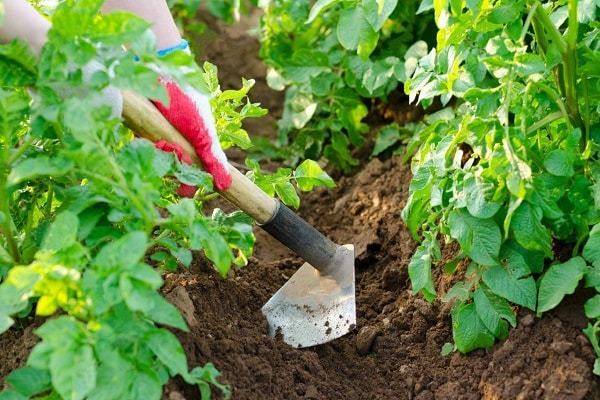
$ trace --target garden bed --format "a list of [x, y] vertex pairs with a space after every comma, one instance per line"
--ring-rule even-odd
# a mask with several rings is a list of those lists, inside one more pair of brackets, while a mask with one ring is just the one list
[[[412, 294], [407, 266], [417, 245], [400, 219], [400, 213], [407, 199], [411, 175], [409, 167], [395, 156], [385, 159], [366, 160], [355, 175], [338, 178], [336, 189], [321, 189], [302, 195], [301, 216], [337, 243], [353, 243], [356, 251], [357, 328], [349, 334], [328, 344], [306, 349], [295, 349], [270, 336], [260, 308], [294, 272], [303, 261], [257, 228], [257, 244], [248, 266], [232, 270], [226, 279], [221, 278], [201, 255], [197, 255], [191, 267], [165, 275], [164, 294], [182, 313], [190, 329], [189, 333], [175, 332], [183, 345], [191, 368], [212, 362], [221, 373], [220, 382], [230, 385], [233, 399], [594, 399], [600, 396], [597, 377], [592, 374], [595, 353], [581, 330], [587, 325], [582, 306], [586, 298], [577, 294], [568, 297], [559, 307], [539, 318], [526, 309], [517, 309], [518, 326], [511, 330], [507, 339], [486, 350], [477, 350], [465, 356], [456, 352], [446, 356], [440, 355], [443, 344], [452, 342], [451, 305], [436, 301], [431, 304]], [[219, 76], [223, 86], [239, 87], [241, 76], [257, 79], [257, 86], [250, 93], [250, 98], [269, 109], [269, 116], [252, 122], [247, 128], [251, 134], [272, 135], [274, 122], [281, 113], [282, 95], [269, 90], [260, 78], [264, 68], [257, 57], [258, 45], [253, 37], [246, 35], [244, 25], [227, 28], [208, 21], [211, 30], [206, 34], [208, 47], [198, 52], [219, 67]], [[0, 336], [0, 377], [24, 363], [35, 342], [34, 324], [22, 329], [13, 329]], [[198, 389], [175, 379], [166, 387], [164, 399], [199, 399]], [[441, 296], [454, 283], [438, 267], [432, 272]], [[448, 260], [456, 254], [457, 247], [446, 246], [442, 253]], [[216, 201], [215, 206], [228, 207]]]

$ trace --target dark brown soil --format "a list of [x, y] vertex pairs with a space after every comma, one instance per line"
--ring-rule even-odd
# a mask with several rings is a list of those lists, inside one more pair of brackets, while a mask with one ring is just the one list
[[[336, 189], [320, 189], [302, 196], [300, 216], [338, 243], [353, 243], [356, 251], [356, 286], [358, 325], [353, 332], [330, 343], [307, 349], [295, 349], [270, 336], [260, 308], [302, 263], [300, 259], [258, 228], [255, 253], [247, 267], [233, 271], [227, 279], [221, 279], [199, 255], [192, 267], [166, 276], [165, 294], [183, 313], [191, 332], [177, 334], [184, 346], [191, 368], [212, 362], [222, 374], [221, 382], [230, 384], [234, 400], [257, 399], [416, 399], [498, 399], [600, 399], [598, 378], [591, 373], [595, 355], [582, 331], [587, 322], [582, 311], [582, 300], [575, 294], [557, 309], [538, 318], [528, 310], [518, 309], [518, 325], [505, 340], [488, 350], [479, 350], [467, 355], [455, 353], [442, 358], [440, 352], [444, 344], [452, 341], [450, 305], [436, 301], [432, 304], [412, 295], [407, 266], [416, 246], [398, 215], [405, 203], [411, 175], [408, 167], [395, 157], [386, 160], [371, 159], [355, 176], [341, 178]], [[271, 110], [271, 116], [249, 126], [248, 130], [261, 129], [260, 134], [273, 134], [273, 124], [281, 110], [282, 95], [268, 90], [260, 78], [265, 71], [257, 57], [258, 43], [239, 28], [225, 28], [210, 22], [214, 36], [202, 53], [219, 67], [223, 88], [239, 87], [241, 76], [258, 79], [258, 86], [250, 92], [251, 98]], [[0, 337], [0, 377], [22, 364], [35, 341], [31, 327], [21, 331], [10, 331]], [[163, 399], [199, 399], [198, 390], [175, 379], [167, 386]], [[440, 291], [447, 290], [453, 282], [438, 269], [434, 272]], [[449, 259], [458, 249], [448, 245], [443, 252]]]

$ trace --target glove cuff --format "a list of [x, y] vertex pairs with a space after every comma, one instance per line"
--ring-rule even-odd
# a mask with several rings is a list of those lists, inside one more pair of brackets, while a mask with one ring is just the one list
[[157, 51], [158, 56], [164, 56], [172, 53], [176, 51], [181, 50], [186, 51], [189, 55], [190, 51], [189, 46], [187, 40], [183, 39], [182, 39], [180, 43], [174, 46], [164, 49]]

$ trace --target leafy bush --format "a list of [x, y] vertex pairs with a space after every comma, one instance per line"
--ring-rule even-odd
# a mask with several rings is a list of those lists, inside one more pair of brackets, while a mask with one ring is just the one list
[[[205, 63], [203, 74], [183, 71], [201, 71], [190, 56], [178, 53], [159, 59], [148, 23], [126, 12], [98, 14], [103, 0], [78, 1], [66, 0], [52, 14], [53, 29], [38, 61], [21, 41], [0, 46], [0, 70], [3, 82], [0, 91], [0, 231], [0, 334], [33, 312], [41, 317], [52, 316], [35, 333], [42, 338], [27, 360], [27, 366], [10, 374], [7, 380], [13, 389], [1, 394], [0, 398], [21, 399], [42, 394], [47, 398], [92, 399], [159, 399], [164, 385], [171, 376], [179, 375], [188, 383], [198, 385], [203, 398], [210, 398], [211, 384], [228, 396], [230, 389], [217, 381], [219, 374], [211, 363], [190, 370], [180, 342], [166, 327], [188, 330], [179, 312], [157, 292], [163, 283], [160, 272], [148, 263], [165, 268], [190, 265], [194, 251], [203, 251], [224, 277], [232, 265], [244, 266], [255, 245], [250, 218], [238, 211], [228, 215], [217, 209], [208, 217], [202, 211], [203, 201], [214, 196], [211, 175], [155, 149], [151, 142], [136, 138], [112, 116], [110, 107], [103, 105], [102, 90], [110, 84], [166, 102], [166, 93], [156, 82], [157, 76], [151, 64], [198, 87], [207, 87], [215, 94], [212, 103], [224, 148], [235, 145], [247, 148], [253, 145], [242, 127], [243, 118], [262, 116], [266, 111], [246, 99], [254, 81], [243, 79], [241, 90], [220, 91], [215, 66]], [[331, 179], [309, 160], [298, 170], [285, 169], [271, 176], [261, 176], [261, 184], [270, 192], [284, 193], [285, 202], [298, 205], [298, 197], [289, 179], [295, 179], [300, 189], [310, 190], [314, 184], [332, 184]], [[174, 194], [180, 182], [200, 187], [194, 199], [180, 199]], [[127, 52], [120, 48], [122, 42], [131, 45]], [[253, 164], [255, 175], [260, 172], [258, 164]]]
[[[461, 255], [444, 266], [447, 273], [455, 273], [461, 259], [468, 263], [464, 276], [446, 295], [445, 300], [456, 300], [452, 314], [455, 345], [462, 352], [492, 345], [496, 338], [502, 339], [516, 322], [511, 302], [541, 314], [554, 308], [581, 283], [600, 291], [598, 278], [600, 239], [598, 184], [600, 169], [598, 159], [600, 94], [599, 75], [600, 25], [595, 18], [599, 8], [594, 2], [560, 1], [501, 0], [496, 2], [474, 1], [422, 1], [421, 10], [433, 9], [438, 27], [437, 46], [421, 59], [405, 87], [411, 98], [427, 105], [437, 96], [445, 105], [454, 100], [454, 105], [426, 118], [411, 146], [413, 178], [410, 188], [410, 197], [402, 216], [415, 238], [421, 242], [409, 266], [414, 293], [421, 292], [429, 301], [437, 295], [430, 271], [440, 261], [440, 241], [458, 241]], [[584, 305], [588, 317], [598, 320], [600, 295], [596, 295]], [[585, 330], [597, 351], [600, 322], [596, 322]], [[572, 249], [570, 258], [558, 260], [554, 251], [564, 246]], [[598, 361], [594, 372], [600, 373]]]
[[[260, 28], [261, 56], [268, 68], [267, 81], [272, 88], [285, 91], [284, 115], [278, 123], [277, 151], [292, 164], [303, 157], [316, 160], [323, 158], [342, 171], [347, 171], [359, 162], [352, 157], [352, 150], [364, 145], [368, 127], [363, 121], [369, 112], [366, 99], [378, 99], [382, 101], [404, 81], [409, 73], [415, 55], [407, 51], [413, 42], [427, 33], [430, 26], [426, 18], [416, 23], [414, 16], [419, 1], [375, 0], [354, 1], [320, 0], [313, 4], [311, 0], [291, 1], [275, 1], [263, 2], [264, 14], [261, 19]], [[400, 137], [400, 129], [392, 125], [385, 133], [389, 137]]]
[[[363, 120], [368, 112], [365, 99], [384, 99], [402, 83], [409, 100], [430, 107], [436, 98], [446, 108], [424, 118], [407, 150], [405, 160], [412, 159], [413, 180], [402, 218], [420, 244], [408, 267], [414, 293], [433, 301], [437, 296], [431, 269], [441, 264], [441, 242], [459, 242], [461, 253], [442, 267], [449, 274], [460, 272], [462, 278], [443, 299], [455, 302], [452, 315], [455, 345], [446, 346], [444, 352], [457, 349], [463, 352], [493, 345], [496, 339], [503, 339], [517, 320], [512, 305], [523, 306], [541, 314], [552, 309], [581, 284], [600, 291], [597, 270], [600, 266], [599, 164], [598, 159], [600, 91], [598, 2], [570, 0], [546, 2], [531, 0], [466, 1], [460, 0], [406, 2], [321, 0], [292, 2], [270, 1], [263, 4], [265, 14], [261, 21], [261, 55], [269, 69], [267, 80], [274, 89], [286, 90], [284, 115], [279, 122], [279, 153], [291, 160], [302, 155], [324, 158], [345, 172], [356, 163], [350, 152], [364, 143], [367, 130]], [[600, 357], [600, 293], [586, 303], [585, 312], [593, 321], [585, 331]], [[400, 139], [396, 126], [380, 130], [376, 151]], [[570, 248], [570, 257], [556, 259], [555, 249]], [[431, 15], [437, 26], [436, 40], [429, 38]], [[600, 361], [594, 371], [600, 374]]]

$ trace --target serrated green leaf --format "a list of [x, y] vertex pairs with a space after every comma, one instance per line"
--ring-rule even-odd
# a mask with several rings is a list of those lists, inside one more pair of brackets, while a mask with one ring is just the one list
[[535, 311], [537, 289], [534, 278], [530, 276], [522, 278], [508, 267], [496, 265], [486, 268], [482, 274], [482, 278], [485, 284], [496, 294], [512, 302], [526, 307]]
[[463, 209], [458, 209], [450, 212], [448, 220], [451, 235], [459, 242], [463, 251], [474, 261], [483, 265], [496, 265], [502, 240], [501, 236], [500, 229], [494, 220], [490, 218], [486, 219], [475, 218]]
[[161, 329], [152, 329], [144, 335], [143, 340], [162, 363], [168, 367], [174, 374], [178, 374], [184, 376], [188, 373], [186, 355], [177, 337], [167, 330]]
[[550, 310], [554, 308], [561, 302], [565, 295], [573, 293], [584, 275], [585, 266], [585, 261], [580, 257], [574, 257], [566, 262], [552, 265], [540, 279], [537, 312], [542, 313]]
[[473, 303], [459, 303], [452, 312], [453, 334], [455, 343], [459, 351], [463, 353], [467, 353], [478, 348], [487, 348], [492, 346], [495, 341], [495, 337], [493, 333], [489, 331], [477, 313]]
[[303, 191], [311, 191], [316, 186], [335, 187], [336, 185], [332, 178], [321, 168], [317, 162], [307, 159], [300, 164], [293, 173], [294, 178], [296, 181], [299, 189]]

